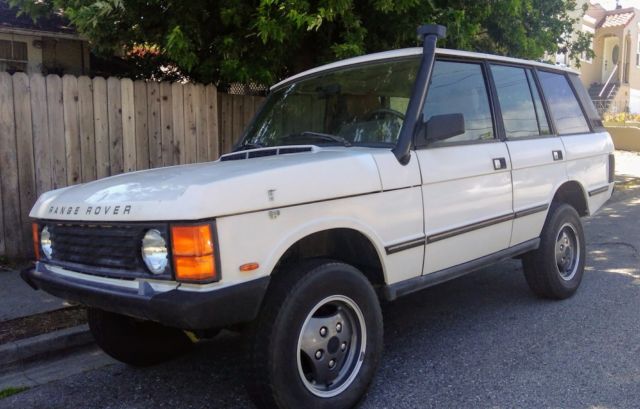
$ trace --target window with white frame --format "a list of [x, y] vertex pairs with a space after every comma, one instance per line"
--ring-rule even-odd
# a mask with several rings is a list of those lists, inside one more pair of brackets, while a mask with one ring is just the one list
[[26, 71], [28, 62], [27, 42], [4, 40], [0, 40], [0, 70]]
[[[591, 38], [589, 44], [589, 50], [593, 50], [594, 48], [594, 41], [595, 29], [592, 28], [586, 25], [582, 25], [582, 31], [586, 33], [592, 33]], [[580, 59], [583, 61], [588, 63], [592, 63], [593, 59], [589, 56], [587, 52], [586, 51], [582, 53], [581, 54]]]

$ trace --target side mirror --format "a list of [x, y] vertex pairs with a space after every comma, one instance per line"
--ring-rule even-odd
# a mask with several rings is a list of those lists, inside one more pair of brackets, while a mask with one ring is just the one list
[[430, 118], [427, 122], [422, 124], [422, 130], [416, 143], [417, 147], [425, 146], [431, 142], [445, 140], [465, 133], [465, 126], [464, 115], [461, 113], [437, 115]]

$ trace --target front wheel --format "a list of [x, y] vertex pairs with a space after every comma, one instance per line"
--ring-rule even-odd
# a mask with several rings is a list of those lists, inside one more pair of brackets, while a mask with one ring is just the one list
[[523, 266], [525, 277], [532, 291], [540, 297], [554, 299], [565, 299], [574, 294], [580, 285], [583, 276], [585, 260], [585, 242], [583, 228], [578, 214], [574, 208], [566, 204], [554, 204], [551, 208], [541, 235], [539, 249], [526, 254], [523, 258]]
[[248, 391], [258, 407], [287, 409], [311, 407], [321, 409], [344, 409], [353, 407], [362, 397], [374, 375], [382, 350], [382, 319], [380, 307], [375, 291], [363, 274], [353, 267], [342, 263], [330, 261], [305, 263], [275, 276], [259, 317], [252, 330], [249, 340], [249, 378], [247, 382]]

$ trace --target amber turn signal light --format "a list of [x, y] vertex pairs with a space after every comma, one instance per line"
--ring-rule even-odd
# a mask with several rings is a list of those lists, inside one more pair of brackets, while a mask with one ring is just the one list
[[39, 227], [37, 223], [32, 223], [32, 236], [34, 251], [35, 260], [39, 260], [40, 258], [40, 236]]
[[178, 226], [171, 226], [173, 260], [176, 279], [182, 281], [211, 281], [217, 279], [217, 275], [213, 242], [211, 228], [209, 224], [202, 225]]

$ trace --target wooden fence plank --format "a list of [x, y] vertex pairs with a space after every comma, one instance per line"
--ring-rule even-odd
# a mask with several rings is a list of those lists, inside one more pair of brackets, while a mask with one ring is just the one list
[[149, 168], [149, 145], [147, 99], [147, 85], [145, 81], [141, 80], [134, 81], [135, 124], [136, 150], [136, 168], [140, 170]]
[[95, 143], [96, 159], [96, 178], [103, 178], [110, 175], [109, 123], [108, 110], [108, 104], [107, 81], [101, 77], [95, 77], [93, 80], [93, 96]]
[[83, 182], [88, 182], [96, 179], [96, 152], [95, 127], [93, 99], [93, 84], [91, 79], [86, 76], [80, 76], [78, 80], [80, 140], [82, 179]]
[[77, 80], [76, 76], [66, 75], [62, 78], [63, 88], [63, 106], [64, 112], [66, 157], [67, 179], [67, 183], [71, 185], [82, 182], [81, 173], [79, 119], [79, 98], [77, 84]]
[[32, 115], [31, 108], [29, 78], [25, 73], [17, 73], [13, 75], [13, 83], [17, 156], [18, 174], [18, 189], [20, 204], [20, 223], [22, 231], [22, 245], [23, 255], [32, 256], [33, 254], [31, 243], [31, 224], [28, 215], [36, 199], [35, 175], [33, 151]]
[[36, 196], [52, 189], [52, 162], [51, 145], [49, 137], [48, 116], [47, 109], [46, 84], [44, 76], [40, 74], [34, 74], [30, 76], [30, 94], [32, 118], [34, 155], [35, 167], [35, 176]]
[[233, 147], [238, 140], [242, 132], [243, 128], [243, 123], [244, 117], [243, 113], [244, 107], [244, 96], [238, 95], [232, 95], [233, 108], [232, 109], [233, 113], [232, 124], [232, 137], [229, 142], [230, 142], [227, 148], [228, 151], [231, 151]]
[[194, 103], [197, 140], [197, 149], [196, 158], [198, 162], [204, 162], [209, 160], [209, 144], [207, 138], [206, 115], [206, 101], [205, 88], [203, 84], [197, 84], [194, 88], [195, 103]]
[[206, 87], [206, 102], [205, 100], [206, 108], [207, 136], [209, 147], [209, 160], [217, 160], [219, 156], [219, 140], [218, 117], [217, 101], [218, 101], [216, 85], [211, 84]]
[[162, 162], [164, 166], [175, 165], [177, 162], [175, 155], [173, 128], [173, 116], [172, 93], [172, 84], [169, 82], [162, 82], [160, 85], [161, 103], [160, 101], [161, 107], [160, 111], [162, 147]]
[[4, 252], [10, 258], [19, 257], [22, 252], [22, 231], [20, 227], [20, 207], [18, 177], [18, 168], [14, 110], [12, 77], [7, 72], [0, 72], [0, 162], [2, 166], [0, 174], [0, 188], [2, 192], [2, 200]]
[[184, 148], [185, 144], [184, 111], [184, 100], [183, 85], [178, 83], [173, 83], [171, 87], [172, 93], [172, 108], [173, 120], [174, 142], [174, 157], [176, 161], [176, 164], [182, 164], [186, 163], [186, 153]]
[[64, 118], [62, 96], [62, 80], [59, 76], [53, 75], [46, 76], [47, 98], [48, 122], [50, 143], [52, 156], [52, 180], [54, 189], [67, 186], [66, 167], [66, 153], [64, 131]]
[[148, 124], [149, 138], [149, 153], [150, 167], [153, 168], [162, 166], [162, 142], [160, 116], [160, 88], [158, 82], [149, 82], [147, 86]]
[[136, 139], [135, 135], [136, 131], [134, 97], [134, 89], [133, 80], [124, 77], [121, 81], [122, 106], [123, 138], [124, 172], [130, 172], [136, 170]]
[[244, 96], [243, 108], [242, 133], [247, 126], [250, 122], [253, 117], [255, 112], [254, 105], [254, 96]]
[[231, 96], [223, 93], [218, 93], [219, 125], [219, 146], [220, 154], [228, 153], [227, 148], [229, 144], [228, 140], [232, 138], [232, 130], [231, 125], [232, 121]]
[[107, 99], [109, 139], [110, 167], [110, 175], [122, 173], [124, 169], [124, 158], [122, 134], [123, 132], [121, 85], [119, 79], [114, 77], [107, 78]]
[[184, 147], [185, 151], [185, 159], [186, 163], [195, 163], [197, 159], [197, 132], [195, 107], [196, 101], [195, 85], [190, 83], [185, 85], [184, 91], [185, 139], [185, 143]]

